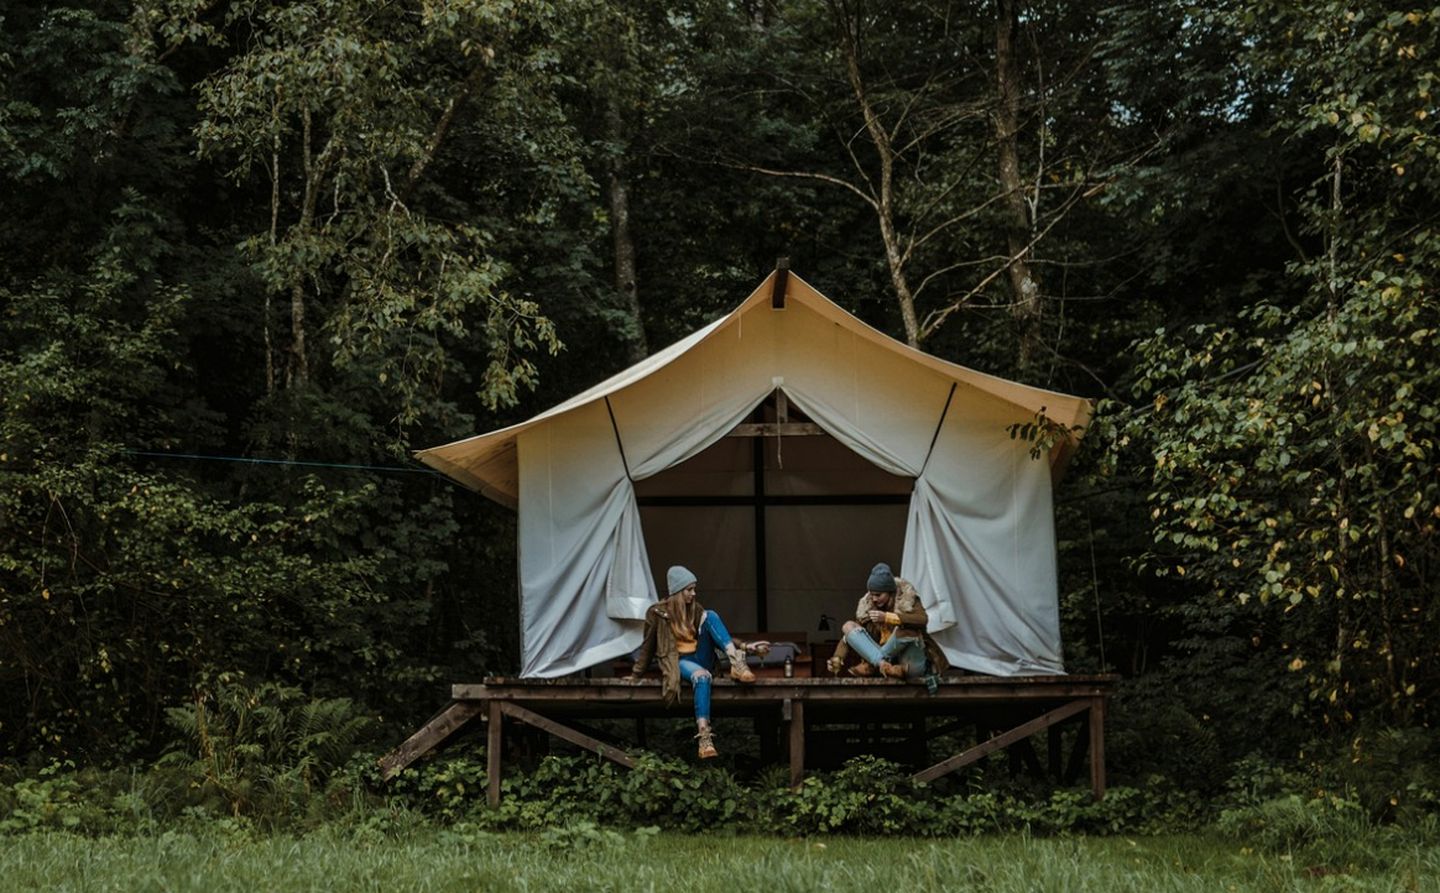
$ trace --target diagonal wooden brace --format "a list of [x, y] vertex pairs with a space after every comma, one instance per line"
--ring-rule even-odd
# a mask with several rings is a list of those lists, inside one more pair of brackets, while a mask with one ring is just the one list
[[499, 706], [502, 714], [535, 727], [591, 751], [628, 769], [635, 768], [635, 761], [628, 753], [572, 728], [508, 701], [500, 701]]
[[378, 760], [383, 779], [388, 781], [409, 765], [439, 744], [481, 711], [484, 703], [473, 701], [452, 701], [448, 706], [436, 714], [423, 726], [398, 747]]
[[917, 782], [928, 782], [977, 761], [990, 753], [1010, 745], [1035, 733], [1065, 720], [1090, 708], [1091, 704], [1088, 699], [1075, 701], [1064, 705], [936, 764], [915, 774], [911, 779]]

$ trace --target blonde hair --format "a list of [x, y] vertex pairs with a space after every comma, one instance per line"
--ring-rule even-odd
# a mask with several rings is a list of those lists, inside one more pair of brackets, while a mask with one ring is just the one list
[[694, 641], [697, 637], [698, 631], [691, 619], [691, 612], [686, 604], [682, 594], [677, 593], [667, 599], [667, 610], [671, 632], [677, 640]]

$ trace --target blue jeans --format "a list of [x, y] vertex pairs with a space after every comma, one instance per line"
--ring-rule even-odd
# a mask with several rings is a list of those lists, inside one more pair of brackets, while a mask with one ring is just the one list
[[883, 647], [877, 644], [864, 628], [856, 628], [845, 637], [848, 644], [864, 661], [876, 666], [883, 661], [902, 666], [907, 677], [918, 677], [924, 674], [927, 661], [923, 637], [903, 637], [897, 633], [891, 635]]
[[682, 678], [694, 687], [695, 714], [697, 719], [710, 720], [711, 670], [714, 664], [714, 654], [717, 649], [726, 650], [732, 643], [732, 638], [717, 612], [706, 610], [697, 633], [697, 649], [693, 654], [680, 656], [679, 667]]

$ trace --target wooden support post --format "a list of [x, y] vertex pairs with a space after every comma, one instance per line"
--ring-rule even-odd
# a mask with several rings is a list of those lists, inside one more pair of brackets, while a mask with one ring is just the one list
[[1090, 768], [1092, 795], [1096, 802], [1104, 798], [1106, 783], [1105, 775], [1104, 734], [1105, 698], [1101, 696], [1090, 699], [1089, 731], [1090, 745]]
[[1082, 763], [1087, 760], [1089, 747], [1089, 735], [1085, 727], [1088, 717], [1076, 723], [1076, 733], [1070, 748], [1062, 781], [1066, 785], [1076, 784], [1080, 776]]
[[789, 257], [778, 257], [776, 263], [775, 278], [772, 289], [772, 310], [784, 310], [789, 276]]
[[500, 801], [502, 774], [502, 734], [503, 714], [500, 701], [492, 700], [488, 702], [487, 759], [487, 805], [493, 809], [499, 806]]
[[508, 701], [501, 701], [500, 710], [504, 714], [589, 750], [628, 769], [633, 769], [636, 761], [623, 750], [606, 744], [590, 736]]
[[1080, 699], [1050, 711], [1043, 715], [936, 764], [912, 776], [913, 781], [928, 782], [977, 761], [987, 755], [1090, 708], [1092, 699]]
[[804, 701], [787, 699], [783, 703], [784, 717], [789, 724], [790, 787], [798, 789], [804, 778], [805, 744]]
[[397, 748], [381, 758], [379, 762], [383, 779], [388, 780], [435, 747], [480, 712], [481, 706], [474, 702], [452, 701]]

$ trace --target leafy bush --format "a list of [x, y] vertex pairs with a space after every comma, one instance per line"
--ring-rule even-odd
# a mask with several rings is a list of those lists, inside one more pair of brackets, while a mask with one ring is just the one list
[[921, 807], [924, 799], [924, 787], [911, 782], [897, 765], [873, 756], [862, 756], [849, 761], [843, 769], [828, 778], [813, 775], [804, 780], [799, 790], [781, 797], [781, 820], [785, 829], [800, 834], [823, 833], [839, 831], [866, 834], [924, 833], [924, 818]]
[[51, 763], [32, 775], [19, 777], [8, 784], [0, 785], [0, 834], [55, 830], [94, 834], [151, 831], [178, 816], [186, 791], [186, 780], [160, 768], [124, 770], [77, 769], [71, 761]]
[[[388, 791], [419, 809], [447, 821], [454, 821], [469, 815], [479, 806], [483, 807], [483, 795], [486, 783], [486, 765], [483, 748], [452, 751], [404, 770], [389, 783]], [[368, 780], [378, 780], [378, 773], [373, 771], [374, 763], [371, 759], [368, 766]]]
[[678, 760], [646, 755], [640, 757], [634, 770], [621, 776], [619, 800], [620, 812], [631, 825], [659, 824], [669, 828], [692, 831], [708, 828], [736, 826], [764, 812], [763, 793], [747, 790], [729, 773], [717, 767], [690, 765]]
[[941, 837], [1026, 829], [1035, 834], [1147, 832], [1197, 827], [1204, 817], [1203, 805], [1191, 795], [1156, 777], [1144, 789], [1113, 787], [1099, 804], [1086, 791], [1062, 790], [1036, 797], [994, 790], [942, 797], [928, 785], [914, 783], [902, 767], [875, 756], [856, 757], [835, 773], [810, 775], [797, 790], [787, 789], [783, 772], [766, 772], [748, 786], [723, 769], [641, 754], [633, 771], [592, 757], [547, 756], [533, 772], [508, 776], [503, 782], [501, 807], [486, 810], [482, 796], [485, 783], [483, 754], [478, 748], [444, 755], [400, 773], [390, 790], [394, 797], [440, 819], [492, 831], [509, 830], [540, 831], [587, 823], [600, 827], [640, 828], [653, 827], [690, 832], [713, 831], [771, 832], [802, 836], [837, 833], [885, 836]]
[[252, 686], [237, 678], [224, 676], [212, 690], [199, 692], [192, 704], [167, 710], [168, 721], [183, 736], [162, 759], [160, 764], [180, 767], [190, 775], [203, 807], [224, 810], [235, 816], [264, 814], [267, 818], [324, 806], [315, 795], [324, 791], [325, 782], [351, 757], [370, 721], [348, 698], [312, 699], [293, 686], [270, 682]]
[[1358, 733], [1349, 741], [1346, 750], [1321, 763], [1320, 781], [1328, 787], [1343, 790], [1357, 801], [1373, 819], [1412, 823], [1427, 815], [1440, 813], [1440, 737], [1433, 730], [1422, 728], [1392, 728]]

